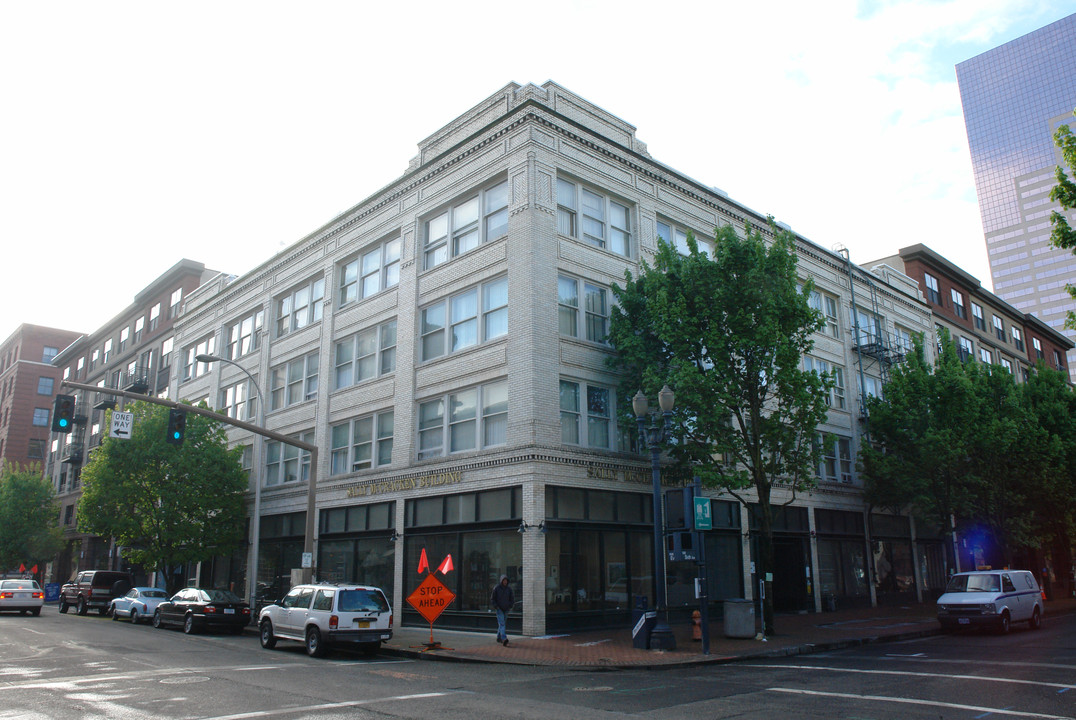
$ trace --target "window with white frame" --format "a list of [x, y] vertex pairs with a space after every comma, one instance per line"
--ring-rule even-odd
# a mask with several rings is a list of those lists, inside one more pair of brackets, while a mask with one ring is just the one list
[[[662, 220], [658, 220], [656, 224], [657, 235], [667, 243], [673, 246], [680, 254], [685, 256], [689, 254], [688, 236], [690, 231], [683, 228]], [[699, 251], [704, 255], [710, 256], [710, 243], [700, 239], [697, 234], [695, 237]]]
[[941, 296], [937, 279], [928, 273], [924, 273], [924, 277], [926, 286], [926, 293], [928, 301], [935, 305], [941, 305]]
[[42, 356], [42, 362], [50, 365], [52, 361], [59, 353], [59, 349], [55, 347], [47, 345], [43, 347]]
[[559, 233], [624, 256], [629, 256], [631, 249], [630, 214], [628, 206], [612, 199], [605, 194], [559, 177], [557, 183], [557, 201], [558, 207], [557, 224]]
[[992, 352], [987, 348], [979, 347], [979, 360], [982, 364], [989, 365], [993, 363]]
[[380, 325], [366, 329], [337, 343], [335, 347], [335, 368], [334, 389], [339, 389], [360, 383], [395, 371], [397, 332], [397, 321], [393, 319]]
[[867, 375], [862, 378], [865, 395], [870, 397], [883, 398], [883, 388], [881, 379]]
[[366, 249], [360, 256], [345, 263], [339, 269], [340, 284], [339, 302], [341, 306], [369, 297], [385, 289], [396, 286], [399, 282], [402, 251], [402, 238], [396, 237]]
[[429, 269], [477, 247], [482, 243], [493, 241], [506, 235], [508, 227], [508, 182], [504, 181], [454, 205], [425, 222], [424, 268]]
[[141, 342], [145, 324], [145, 316], [141, 316], [135, 320], [135, 334], [134, 341], [137, 345], [137, 343]]
[[85, 368], [86, 360], [85, 356], [78, 358], [77, 369], [77, 377], [81, 378], [83, 374]]
[[502, 380], [421, 402], [418, 407], [419, 425], [418, 460], [505, 444], [507, 440], [508, 393], [507, 381]]
[[878, 316], [862, 308], [858, 308], [850, 313], [853, 327], [857, 329], [856, 342], [861, 346], [881, 343], [884, 321]]
[[109, 338], [104, 342], [103, 347], [103, 351], [102, 362], [106, 364], [109, 362], [112, 356], [113, 348], [113, 339]]
[[1053, 352], [1055, 369], [1060, 370], [1064, 370], [1065, 366], [1064, 357], [1062, 352], [1054, 348]]
[[48, 408], [35, 408], [33, 412], [32, 421], [32, 426], [44, 427], [49, 425], [50, 412]]
[[973, 346], [972, 342], [968, 337], [960, 336], [958, 340], [958, 346], [957, 350], [960, 360], [965, 361], [973, 357]]
[[612, 391], [607, 387], [569, 380], [560, 380], [560, 402], [562, 443], [605, 449], [615, 449], [613, 435], [616, 430], [613, 414]]
[[[558, 296], [559, 330], [562, 335], [586, 339], [593, 342], [607, 343], [610, 312], [608, 298], [609, 294], [606, 288], [577, 278], [561, 275], [558, 279]], [[580, 319], [580, 310], [584, 315]]]
[[352, 420], [332, 426], [331, 433], [331, 474], [336, 475], [390, 464], [392, 460], [394, 415], [393, 411], [389, 410]]
[[951, 288], [951, 297], [955, 314], [960, 318], [966, 319], [967, 315], [966, 306], [965, 308], [963, 294], [954, 288]]
[[249, 421], [255, 418], [257, 411], [256, 404], [259, 398], [251, 397], [249, 381], [244, 380], [233, 385], [221, 388], [219, 394], [219, 412], [237, 420]]
[[[296, 482], [309, 480], [310, 464], [310, 453], [293, 445], [271, 440], [266, 446], [266, 465], [265, 486], [272, 486]], [[306, 443], [311, 444], [315, 442], [314, 432], [306, 432], [297, 438]]]
[[100, 348], [95, 348], [92, 353], [89, 368], [92, 372], [97, 366], [100, 361], [101, 353]]
[[54, 378], [50, 377], [39, 377], [37, 389], [37, 394], [48, 396], [52, 396], [54, 388]]
[[1022, 332], [1016, 325], [1010, 327], [1012, 341], [1017, 350], [1024, 351], [1025, 349]]
[[507, 277], [501, 277], [466, 290], [427, 306], [421, 310], [420, 327], [420, 360], [426, 361], [468, 348], [482, 342], [489, 341], [507, 334]]
[[161, 308], [161, 304], [159, 301], [151, 308], [149, 316], [149, 328], [150, 332], [154, 331], [158, 328], [159, 324]]
[[808, 372], [814, 371], [820, 376], [829, 375], [833, 380], [834, 386], [829, 392], [827, 403], [830, 407], [837, 409], [845, 409], [846, 405], [844, 376], [843, 367], [811, 356], [803, 356], [803, 369]]
[[259, 335], [263, 327], [264, 311], [260, 309], [251, 312], [244, 317], [234, 322], [226, 328], [226, 358], [232, 360], [246, 355], [258, 349], [259, 343]]
[[215, 346], [216, 337], [212, 335], [204, 338], [196, 344], [188, 347], [184, 352], [184, 364], [181, 377], [184, 382], [208, 373], [210, 368], [209, 364], [196, 360], [197, 355], [215, 355], [216, 351]]
[[129, 340], [131, 330], [130, 326], [127, 326], [123, 328], [122, 327], [119, 338], [119, 347], [118, 352], [122, 353], [126, 351]]
[[1004, 342], [1006, 338], [1002, 319], [998, 315], [993, 315], [993, 326], [997, 339]]
[[275, 302], [276, 336], [280, 337], [304, 328], [315, 322], [320, 321], [322, 317], [324, 296], [324, 277], [319, 276], [277, 298]]
[[1032, 337], [1032, 344], [1036, 354], [1036, 358], [1040, 360], [1044, 359], [1044, 352], [1042, 347], [1041, 342], [1038, 337]]
[[909, 354], [913, 349], [913, 344], [911, 331], [898, 325], [895, 328], [895, 338], [894, 338], [896, 349], [903, 354]]
[[982, 307], [978, 304], [972, 301], [971, 306], [974, 325], [977, 330], [986, 332], [986, 326]]
[[808, 303], [810, 307], [822, 313], [826, 319], [826, 325], [821, 331], [832, 337], [839, 337], [838, 303], [836, 298], [827, 294], [823, 293], [816, 289], [812, 289], [808, 297]]
[[313, 399], [317, 395], [319, 366], [319, 353], [316, 351], [274, 368], [270, 371], [270, 385], [271, 409], [276, 410]]
[[839, 482], [850, 484], [853, 480], [852, 444], [850, 437], [836, 436], [833, 443], [826, 447], [822, 436], [818, 434], [816, 442], [823, 445], [823, 456], [819, 463], [818, 470], [818, 476], [819, 480], [831, 482]]
[[1013, 373], [1013, 367], [1012, 363], [1009, 359], [1002, 357], [999, 358], [999, 363], [1001, 367], [1011, 374]]
[[182, 287], [179, 287], [171, 293], [168, 317], [170, 318], [174, 318], [178, 315], [183, 293]]

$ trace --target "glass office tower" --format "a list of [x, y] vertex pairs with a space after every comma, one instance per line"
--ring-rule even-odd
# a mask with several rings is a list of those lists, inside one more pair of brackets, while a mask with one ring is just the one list
[[[1054, 169], [1062, 160], [1053, 143], [1053, 133], [1061, 123], [1073, 124], [1076, 105], [1076, 13], [961, 63], [956, 68], [995, 293], [1020, 310], [1034, 314], [1057, 330], [1062, 332], [1067, 310], [1076, 308], [1064, 285], [1076, 282], [1076, 256], [1050, 246], [1050, 214], [1057, 206], [1049, 201], [1049, 193], [1055, 182]], [[1067, 365], [1071, 377], [1076, 381], [1076, 352], [1071, 352]]]

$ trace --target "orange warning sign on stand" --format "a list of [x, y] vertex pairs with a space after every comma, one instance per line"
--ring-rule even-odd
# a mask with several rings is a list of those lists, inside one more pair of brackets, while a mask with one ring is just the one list
[[431, 625], [444, 610], [456, 597], [440, 580], [438, 580], [431, 572], [407, 598], [409, 604], [417, 610]]

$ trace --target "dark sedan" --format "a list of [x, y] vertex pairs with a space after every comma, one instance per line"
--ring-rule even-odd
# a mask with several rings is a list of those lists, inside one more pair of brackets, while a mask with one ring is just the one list
[[232, 592], [224, 590], [197, 588], [190, 587], [179, 591], [167, 601], [160, 604], [153, 613], [153, 627], [180, 626], [186, 634], [200, 632], [207, 629], [224, 629], [239, 634], [250, 621], [251, 616], [248, 604]]

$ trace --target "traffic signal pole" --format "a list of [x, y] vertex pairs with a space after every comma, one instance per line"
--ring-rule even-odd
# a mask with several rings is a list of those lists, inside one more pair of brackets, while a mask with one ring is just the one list
[[[60, 385], [88, 392], [96, 392], [159, 405], [206, 417], [219, 422], [246, 430], [260, 436], [299, 448], [310, 453], [310, 468], [308, 488], [304, 550], [313, 559], [313, 541], [315, 525], [318, 449], [316, 445], [304, 442], [275, 432], [254, 424], [238, 420], [210, 410], [180, 403], [172, 400], [93, 385], [63, 380]], [[310, 566], [302, 568], [303, 583], [311, 582], [313, 560]], [[247, 571], [257, 573], [257, 567]], [[254, 518], [254, 522], [258, 522], [260, 518]]]

